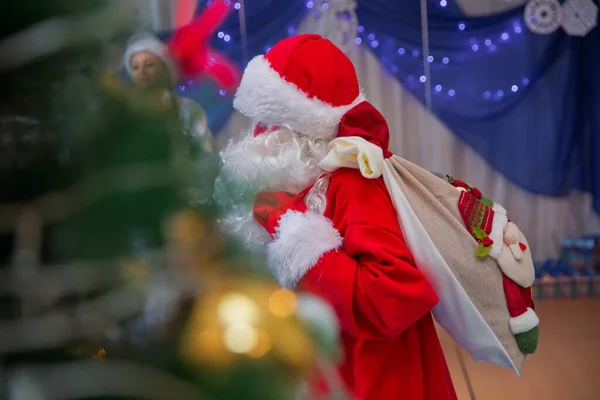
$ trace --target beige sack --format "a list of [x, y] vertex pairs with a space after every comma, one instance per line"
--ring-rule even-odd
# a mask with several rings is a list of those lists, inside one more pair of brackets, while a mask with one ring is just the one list
[[[436, 319], [461, 347], [465, 348], [476, 361], [486, 361], [509, 368], [520, 374], [526, 357], [520, 350], [509, 326], [510, 317], [503, 288], [502, 272], [495, 260], [489, 257], [475, 257], [475, 251], [478, 244], [466, 230], [457, 206], [460, 192], [446, 181], [416, 165], [396, 155], [386, 160], [383, 176], [397, 211], [406, 242], [413, 253], [417, 266], [429, 279], [440, 297], [440, 303], [434, 308], [433, 313]], [[431, 254], [431, 244], [436, 251]]]

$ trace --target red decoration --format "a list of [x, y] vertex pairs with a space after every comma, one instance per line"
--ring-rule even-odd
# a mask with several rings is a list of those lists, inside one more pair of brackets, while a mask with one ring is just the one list
[[453, 186], [462, 188], [467, 189], [469, 188], [469, 185], [459, 180], [453, 179], [452, 179], [451, 183]]
[[519, 243], [519, 246], [522, 251], [526, 251], [527, 247], [524, 243]]
[[229, 59], [224, 55], [211, 48], [208, 43], [209, 39], [230, 14], [232, 9], [224, 0], [214, 0], [211, 5], [207, 6], [199, 16], [188, 25], [176, 31], [170, 43], [171, 52], [179, 67], [184, 79], [196, 77], [203, 74], [210, 76], [215, 80], [226, 90], [231, 91], [238, 86], [241, 75], [239, 68]]
[[482, 194], [477, 188], [471, 187], [470, 191], [477, 199], [481, 199], [482, 195]]
[[493, 241], [489, 236], [486, 236], [483, 240], [483, 245], [486, 247], [492, 246], [494, 242]]
[[453, 179], [450, 182], [453, 186], [466, 189], [466, 190], [478, 199], [482, 199], [482, 195], [481, 191], [474, 187], [473, 187], [462, 181], [451, 178]]
[[175, 0], [175, 10], [174, 25], [176, 29], [185, 26], [191, 22], [194, 16], [195, 12], [198, 7], [198, 0]]

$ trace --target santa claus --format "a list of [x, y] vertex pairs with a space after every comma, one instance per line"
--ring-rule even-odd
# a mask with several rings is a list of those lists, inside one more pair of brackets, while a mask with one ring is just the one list
[[[269, 268], [283, 286], [309, 291], [326, 299], [336, 311], [340, 324], [345, 357], [339, 371], [348, 387], [357, 399], [457, 399], [430, 312], [439, 299], [426, 277], [416, 268], [412, 255], [405, 242], [394, 206], [382, 178], [365, 179], [365, 168], [338, 168], [331, 172], [323, 166], [332, 138], [362, 137], [388, 155], [389, 133], [385, 119], [361, 94], [355, 69], [345, 54], [329, 41], [317, 35], [301, 35], [282, 40], [265, 55], [254, 58], [247, 67], [234, 102], [235, 108], [255, 122], [252, 132], [240, 142], [231, 142], [222, 153], [223, 174], [251, 184], [257, 190], [252, 223], [257, 223], [266, 234], [266, 252]], [[239, 233], [251, 228], [243, 218], [227, 221], [226, 227]]]

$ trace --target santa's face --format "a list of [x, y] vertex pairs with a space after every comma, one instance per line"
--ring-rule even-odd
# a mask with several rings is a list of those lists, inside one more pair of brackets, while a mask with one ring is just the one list
[[168, 87], [168, 71], [167, 67], [161, 59], [153, 53], [145, 51], [141, 51], [133, 55], [130, 61], [131, 71], [131, 76], [134, 83], [138, 88], [151, 90], [154, 89], [160, 89]]
[[328, 141], [317, 139], [295, 132], [286, 126], [271, 126], [263, 124], [256, 124], [248, 135], [239, 142], [230, 142], [226, 148], [221, 153], [223, 164], [223, 172], [238, 181], [248, 183], [260, 190], [264, 189], [297, 193], [316, 181], [319, 175], [323, 172], [319, 166], [320, 162], [328, 152]]

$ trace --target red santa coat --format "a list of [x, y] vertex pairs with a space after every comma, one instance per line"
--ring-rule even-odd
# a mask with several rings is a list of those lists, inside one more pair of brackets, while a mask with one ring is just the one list
[[430, 311], [438, 301], [434, 290], [421, 272], [416, 269], [411, 254], [404, 241], [393, 205], [382, 179], [364, 179], [358, 170], [344, 168], [333, 172], [327, 194], [327, 208], [323, 216], [294, 207], [290, 202], [289, 210], [279, 218], [276, 238], [267, 248], [268, 263], [283, 284], [289, 286], [296, 285], [325, 299], [336, 309], [341, 327], [345, 358], [340, 371], [348, 387], [358, 399], [371, 400], [393, 399], [420, 400], [457, 399]]

